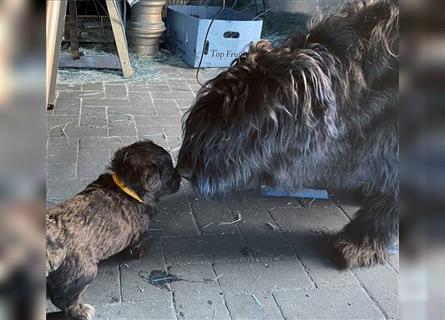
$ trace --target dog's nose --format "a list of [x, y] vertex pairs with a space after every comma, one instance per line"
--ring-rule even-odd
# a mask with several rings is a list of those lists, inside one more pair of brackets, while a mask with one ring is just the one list
[[176, 170], [178, 174], [182, 177], [186, 179], [190, 179], [192, 175], [192, 171], [189, 168], [177, 167]]

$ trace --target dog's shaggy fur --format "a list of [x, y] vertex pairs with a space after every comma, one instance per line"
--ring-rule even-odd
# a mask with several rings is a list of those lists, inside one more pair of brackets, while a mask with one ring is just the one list
[[180, 178], [175, 171], [170, 155], [162, 148], [149, 141], [135, 143], [117, 151], [111, 163], [111, 169], [123, 183], [139, 196], [143, 203], [128, 195], [114, 182], [111, 173], [103, 174], [76, 196], [52, 208], [47, 210], [47, 258], [49, 269], [47, 280], [48, 294], [54, 304], [58, 307], [71, 319], [91, 319], [94, 311], [92, 307], [80, 302], [82, 292], [95, 277], [97, 270], [97, 263], [127, 248], [138, 258], [143, 254], [143, 237], [148, 230], [154, 206], [160, 196], [178, 191]]
[[384, 1], [352, 1], [336, 13], [330, 14], [315, 21], [306, 34], [298, 34], [277, 48], [267, 41], [260, 41], [250, 47], [249, 51], [238, 58], [229, 69], [208, 82], [198, 95], [185, 120], [183, 141], [178, 158], [178, 172], [193, 183], [201, 194], [213, 197], [244, 189], [255, 188], [263, 184], [284, 186], [292, 190], [304, 186], [337, 189], [361, 189], [367, 196], [365, 205], [339, 235], [336, 246], [348, 267], [371, 265], [384, 262], [386, 255], [386, 248], [398, 231], [398, 2]]

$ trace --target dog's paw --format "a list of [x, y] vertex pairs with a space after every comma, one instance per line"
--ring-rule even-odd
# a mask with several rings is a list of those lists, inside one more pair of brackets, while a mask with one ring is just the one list
[[138, 246], [130, 248], [129, 247], [129, 252], [132, 258], [137, 259], [138, 259], [142, 258], [145, 254], [145, 250], [143, 246], [141, 245], [142, 246]]
[[388, 258], [388, 252], [382, 247], [374, 246], [370, 244], [356, 244], [353, 240], [345, 236], [341, 236], [336, 240], [334, 245], [338, 255], [339, 261], [342, 267], [350, 268], [361, 267], [369, 267], [385, 263]]
[[78, 304], [77, 306], [70, 308], [70, 309], [67, 315], [70, 320], [91, 320], [94, 318], [95, 310], [91, 305], [85, 304]]

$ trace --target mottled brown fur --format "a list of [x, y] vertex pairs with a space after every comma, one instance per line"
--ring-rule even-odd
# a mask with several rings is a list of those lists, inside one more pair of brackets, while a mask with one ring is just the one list
[[153, 212], [153, 208], [159, 197], [177, 191], [180, 183], [180, 178], [174, 170], [170, 156], [165, 150], [149, 141], [135, 143], [117, 151], [111, 164], [111, 169], [125, 185], [137, 193], [144, 203], [138, 201], [122, 191], [113, 180], [111, 173], [102, 174], [84, 190], [72, 198], [54, 207], [47, 210], [47, 259], [48, 273], [47, 284], [49, 296], [54, 304], [58, 307], [71, 319], [92, 319], [95, 310], [90, 306], [80, 302], [81, 295], [87, 286], [95, 277], [97, 270], [97, 263], [127, 248], [132, 252], [134, 257], [141, 257], [143, 253], [142, 241], [148, 229]]

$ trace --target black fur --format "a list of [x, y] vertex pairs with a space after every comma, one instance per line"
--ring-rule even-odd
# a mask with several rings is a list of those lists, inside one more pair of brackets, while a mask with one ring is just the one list
[[386, 259], [386, 248], [398, 231], [398, 4], [395, 0], [369, 1], [353, 1], [345, 5], [340, 11], [316, 18], [306, 34], [298, 34], [277, 48], [267, 41], [257, 42], [227, 70], [208, 82], [198, 95], [185, 120], [183, 142], [179, 153], [177, 171], [190, 181], [202, 195], [218, 197], [235, 191], [256, 188], [263, 184], [274, 185], [295, 189], [303, 186], [339, 189], [363, 190], [369, 199], [357, 216], [340, 234], [336, 246], [349, 267], [380, 263]]

